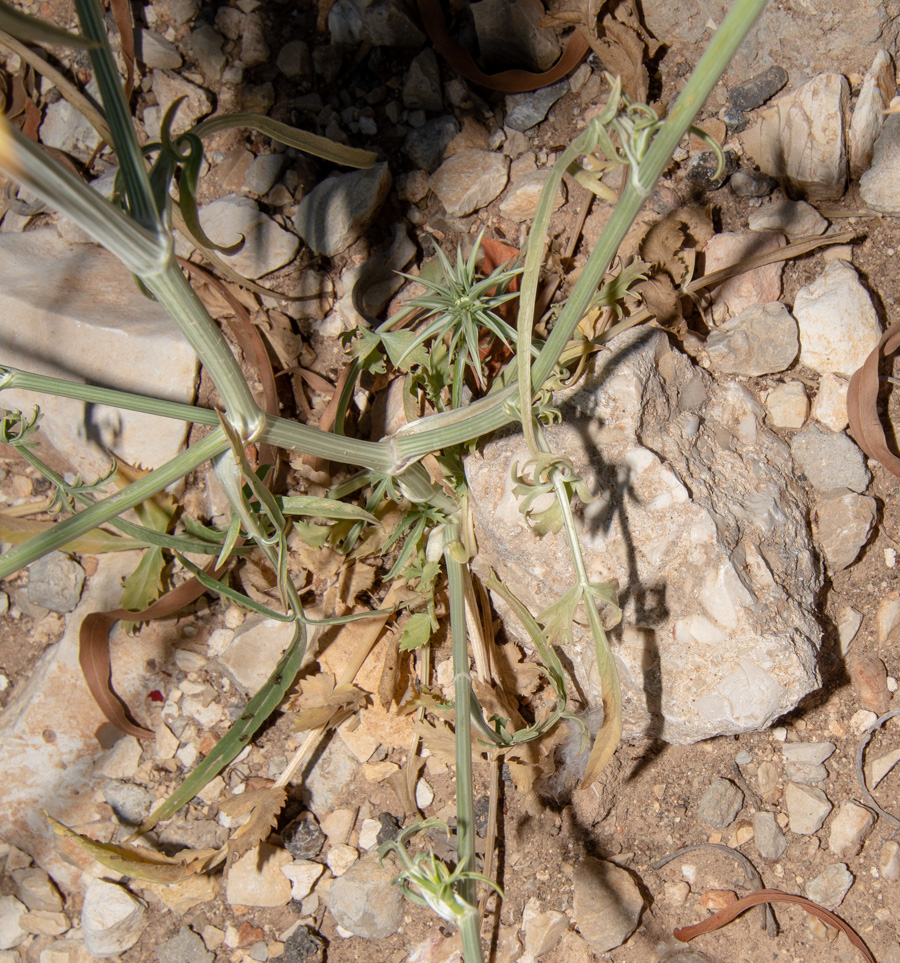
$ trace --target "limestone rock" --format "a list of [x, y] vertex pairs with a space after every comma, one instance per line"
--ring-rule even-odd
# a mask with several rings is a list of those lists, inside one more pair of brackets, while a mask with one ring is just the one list
[[[748, 391], [735, 384], [718, 384], [669, 345], [664, 335], [646, 330], [618, 337], [583, 385], [568, 396], [563, 425], [546, 432], [551, 449], [572, 458], [575, 469], [600, 498], [579, 512], [577, 525], [590, 579], [599, 583], [617, 579], [624, 618], [612, 637], [623, 688], [625, 738], [656, 736], [681, 745], [718, 735], [764, 728], [818, 685], [816, 654], [821, 641], [816, 596], [821, 579], [807, 531], [805, 497], [786, 462], [786, 446], [761, 424], [762, 409]], [[512, 591], [538, 611], [559, 598], [575, 581], [564, 533], [536, 538], [519, 512], [509, 473], [511, 464], [528, 460], [521, 436], [513, 435], [492, 442], [465, 463], [480, 552]], [[578, 687], [592, 705], [599, 703], [594, 647], [586, 629], [576, 621], [573, 646], [568, 652]], [[507, 631], [521, 631], [510, 617]]]
[[544, 120], [553, 104], [568, 92], [568, 82], [565, 78], [557, 83], [530, 92], [511, 94], [506, 97], [506, 109], [505, 126], [517, 131], [525, 132]]
[[879, 871], [883, 878], [893, 881], [900, 880], [900, 844], [892, 839], [883, 843], [879, 855], [879, 860], [878, 865]]
[[766, 859], [780, 859], [787, 847], [787, 841], [781, 828], [778, 824], [774, 814], [770, 812], [759, 812], [754, 815], [753, 820], [754, 841], [761, 856]]
[[[119, 606], [123, 578], [135, 568], [141, 553], [119, 553], [100, 556], [98, 569], [88, 582], [78, 607], [69, 619], [63, 639], [46, 650], [36, 664], [28, 681], [15, 692], [0, 717], [0, 769], [4, 774], [3, 791], [0, 795], [0, 822], [5, 840], [32, 854], [36, 862], [63, 888], [76, 889], [85, 870], [87, 879], [106, 871], [72, 842], [54, 835], [45, 820], [34, 818], [43, 808], [74, 826], [87, 825], [98, 819], [97, 798], [109, 779], [93, 767], [100, 748], [95, 735], [107, 722], [89, 691], [80, 670], [78, 629], [85, 613]], [[111, 637], [111, 655], [117, 691], [131, 706], [142, 706], [147, 692], [164, 687], [162, 676], [149, 672], [147, 665], [165, 665], [172, 640], [160, 623], [149, 623], [138, 636], [129, 637], [117, 627]]]
[[819, 830], [833, 807], [823, 791], [815, 788], [790, 782], [787, 784], [784, 795], [790, 821], [790, 831], [802, 835], [811, 835]]
[[849, 386], [849, 382], [842, 377], [832, 374], [824, 374], [820, 379], [818, 390], [812, 408], [813, 417], [829, 429], [836, 432], [844, 430], [848, 425], [847, 399]]
[[218, 244], [233, 245], [243, 239], [243, 247], [233, 255], [220, 254], [224, 261], [246, 278], [256, 279], [285, 265], [293, 259], [299, 248], [299, 241], [293, 234], [285, 230], [260, 209], [256, 201], [250, 198], [231, 194], [214, 201], [200, 210], [200, 220], [206, 234]]
[[163, 114], [174, 101], [181, 97], [186, 98], [181, 104], [172, 125], [172, 134], [181, 134], [193, 127], [199, 120], [213, 110], [213, 102], [210, 94], [204, 89], [183, 78], [177, 73], [168, 70], [154, 69], [151, 74], [152, 90]]
[[65, 613], [73, 611], [78, 603], [84, 582], [85, 574], [84, 569], [73, 559], [61, 552], [55, 551], [38, 559], [29, 566], [28, 596], [30, 601], [54, 612]]
[[377, 855], [372, 854], [359, 861], [333, 882], [326, 897], [328, 908], [339, 925], [356, 935], [371, 939], [385, 939], [393, 935], [403, 922], [403, 898], [400, 889], [392, 884], [393, 874], [379, 863]]
[[[777, 261], [740, 274], [711, 289], [714, 306], [714, 318], [719, 322], [739, 314], [748, 308], [767, 303], [778, 301], [781, 295], [781, 279], [784, 265], [784, 261]], [[724, 231], [710, 239], [705, 248], [705, 269], [708, 273], [733, 265], [750, 256], [774, 251], [785, 244], [784, 238], [778, 233], [754, 233], [738, 234]]]
[[[65, 99], [60, 99], [48, 105], [44, 113], [44, 119], [39, 128], [39, 136], [42, 143], [49, 147], [82, 156], [93, 151], [100, 144], [100, 137], [85, 116]], [[95, 80], [91, 80], [86, 89], [87, 94], [99, 102], [100, 98], [99, 89]]]
[[332, 257], [348, 248], [370, 226], [388, 194], [392, 181], [387, 163], [381, 163], [370, 169], [343, 174], [322, 181], [302, 200], [294, 217], [294, 224], [297, 231], [315, 253]]
[[158, 963], [213, 963], [215, 955], [206, 948], [201, 937], [187, 926], [183, 925], [176, 936], [159, 945], [156, 951]]
[[814, 423], [791, 438], [791, 453], [798, 468], [806, 477], [810, 484], [821, 492], [829, 492], [834, 489], [845, 488], [855, 492], [864, 492], [871, 478], [863, 453], [845, 433], [830, 432]]
[[357, 45], [367, 40], [373, 46], [422, 48], [426, 42], [426, 38], [407, 13], [404, 4], [397, 0], [338, 0], [331, 8], [328, 18], [328, 26], [334, 44]]
[[[0, 235], [0, 354], [5, 365], [76, 382], [87, 382], [184, 403], [193, 402], [197, 373], [196, 356], [164, 309], [140, 294], [126, 268], [113, 255], [92, 244], [71, 244], [61, 240], [53, 228], [42, 228], [22, 234]], [[39, 431], [82, 477], [92, 481], [109, 469], [109, 456], [101, 446], [130, 464], [156, 468], [179, 453], [187, 435], [184, 423], [138, 413], [15, 389], [3, 391], [0, 402], [4, 408], [19, 408], [29, 414], [38, 401], [45, 415]]]
[[779, 231], [791, 238], [822, 235], [829, 225], [826, 219], [811, 205], [803, 201], [793, 201], [783, 199], [771, 202], [751, 212], [748, 218], [748, 225], [751, 231]]
[[795, 299], [793, 313], [799, 325], [801, 345], [800, 362], [823, 374], [833, 373], [850, 377], [860, 368], [881, 339], [881, 328], [869, 295], [860, 282], [857, 272], [848, 262], [838, 259], [829, 263], [822, 274], [811, 284], [799, 290]]
[[809, 413], [809, 402], [805, 387], [801, 382], [790, 381], [776, 386], [763, 394], [767, 415], [767, 420], [775, 427], [786, 429], [801, 429], [805, 423]]
[[273, 907], [282, 906], [290, 902], [292, 888], [290, 880], [282, 873], [282, 868], [292, 863], [292, 857], [285, 849], [262, 842], [234, 861], [228, 872], [226, 892], [226, 898], [231, 905]]
[[752, 377], [783, 371], [794, 361], [799, 350], [799, 343], [797, 323], [783, 304], [777, 301], [749, 307], [714, 330], [707, 339], [706, 347], [715, 370]]
[[574, 924], [594, 953], [602, 954], [621, 945], [636, 929], [644, 904], [643, 898], [631, 875], [625, 870], [610, 862], [588, 856], [583, 859], [576, 868], [574, 878]]
[[256, 614], [249, 616], [235, 633], [232, 641], [217, 660], [234, 683], [247, 695], [254, 695], [268, 679], [293, 636], [293, 626], [289, 623], [281, 622]]
[[81, 920], [85, 944], [92, 956], [103, 958], [118, 955], [131, 947], [138, 941], [145, 926], [146, 903], [120, 885], [96, 878], [89, 885], [85, 896]]
[[403, 151], [416, 166], [427, 172], [434, 172], [444, 159], [446, 150], [451, 141], [460, 133], [461, 127], [454, 117], [447, 115], [427, 121], [422, 127], [410, 131], [403, 145]]
[[301, 901], [309, 895], [317, 881], [324, 871], [322, 864], [303, 859], [293, 861], [281, 867], [281, 872], [291, 881], [291, 898], [296, 901]]
[[560, 49], [553, 33], [542, 26], [541, 21], [545, 14], [544, 5], [538, 0], [480, 0], [471, 5], [480, 54], [493, 70], [505, 68], [522, 68], [540, 72], [549, 69], [559, 56]]
[[900, 214], [900, 168], [897, 164], [896, 159], [900, 150], [900, 113], [886, 116], [883, 126], [875, 144], [871, 166], [860, 178], [860, 193], [867, 206], [873, 210], [889, 214]]
[[466, 149], [449, 157], [430, 178], [430, 187], [450, 215], [464, 216], [487, 205], [500, 194], [507, 182], [509, 161], [503, 154], [475, 149]]
[[223, 51], [224, 38], [211, 26], [203, 24], [197, 27], [186, 37], [183, 43], [184, 48], [197, 64], [207, 81], [212, 82], [220, 80], [226, 63], [226, 57]]
[[69, 939], [54, 941], [46, 949], [42, 950], [40, 957], [40, 963], [92, 963], [93, 958], [81, 940]]
[[732, 823], [743, 804], [744, 798], [742, 791], [732, 782], [720, 777], [715, 777], [698, 804], [698, 815], [706, 822], [718, 829], [724, 829]]
[[844, 132], [848, 107], [849, 87], [846, 78], [836, 73], [823, 73], [782, 97], [764, 111], [758, 123], [740, 135], [741, 143], [763, 172], [789, 185], [796, 191], [814, 199], [837, 199], [844, 193], [847, 177], [847, 159]]
[[874, 825], [874, 816], [871, 811], [851, 800], [845, 800], [840, 806], [831, 824], [829, 839], [829, 849], [840, 858], [856, 856], [860, 851], [865, 840]]
[[897, 88], [891, 55], [885, 50], [879, 50], [865, 76], [852, 116], [849, 131], [849, 161], [851, 178], [857, 179], [867, 171], [872, 160], [875, 144], [885, 122], [885, 110], [897, 92]]
[[[533, 219], [545, 181], [549, 175], [548, 170], [533, 173], [514, 181], [511, 188], [500, 204], [500, 211], [501, 215], [518, 223], [529, 222]], [[558, 210], [566, 201], [566, 187], [562, 183], [553, 203], [553, 210]]]
[[138, 45], [137, 56], [149, 69], [158, 68], [176, 70], [182, 65], [182, 57], [173, 43], [154, 31], [143, 29], [138, 32]]
[[427, 47], [411, 61], [402, 90], [402, 99], [405, 106], [410, 109], [421, 109], [434, 112], [442, 111], [443, 101], [441, 90], [440, 72], [436, 55], [431, 47]]
[[853, 564], [870, 535], [876, 520], [877, 506], [874, 498], [857, 494], [845, 489], [839, 489], [824, 495], [817, 500], [815, 510], [815, 535], [822, 548], [828, 570], [833, 573], [839, 572]]
[[807, 883], [805, 889], [808, 898], [830, 910], [834, 910], [840, 905], [855, 880], [844, 863], [837, 863], [829, 866], [821, 873]]
[[28, 932], [22, 925], [22, 919], [28, 912], [27, 906], [14, 897], [9, 895], [0, 897], [0, 950], [10, 950], [21, 944], [28, 937]]
[[[753, 76], [773, 64], [792, 65], [802, 64], [804, 73], [834, 69], [835, 64], [861, 66], [870, 63], [879, 47], [894, 49], [900, 27], [897, 21], [898, 8], [894, 0], [863, 0], [853, 6], [851, 16], [846, 9], [809, 4], [768, 4], [736, 54], [726, 75], [729, 87]], [[645, 15], [647, 28], [655, 37], [662, 38], [670, 45], [705, 45], [708, 41], [710, 19], [718, 25], [732, 5], [726, 0], [671, 0], [665, 4], [649, 4]]]
[[26, 868], [28, 869], [13, 870], [11, 875], [16, 885], [17, 895], [31, 911], [61, 912], [65, 904], [60, 893], [46, 872], [37, 868]]
[[542, 911], [540, 901], [533, 897], [526, 903], [521, 924], [525, 935], [525, 953], [520, 963], [532, 963], [555, 947], [568, 927], [568, 919], [564, 913], [551, 910]]

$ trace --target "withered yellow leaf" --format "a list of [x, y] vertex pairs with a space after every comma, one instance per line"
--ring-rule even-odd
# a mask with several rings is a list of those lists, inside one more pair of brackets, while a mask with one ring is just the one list
[[350, 683], [335, 687], [335, 679], [331, 673], [319, 673], [302, 681], [300, 692], [290, 698], [287, 704], [288, 710], [295, 713], [293, 727], [295, 731], [311, 729], [327, 725], [336, 713], [357, 708], [365, 702], [367, 694]]
[[102, 843], [80, 834], [46, 814], [45, 815], [54, 833], [61, 836], [70, 838], [82, 849], [102, 865], [110, 869], [136, 879], [167, 885], [180, 882], [202, 870], [205, 862], [215, 850], [187, 851], [175, 857], [169, 857], [145, 848], [120, 844]]

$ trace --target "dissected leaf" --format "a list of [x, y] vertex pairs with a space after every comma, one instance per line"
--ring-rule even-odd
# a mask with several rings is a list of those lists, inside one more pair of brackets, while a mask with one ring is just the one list
[[278, 816], [284, 806], [288, 794], [284, 787], [267, 787], [248, 791], [229, 798], [219, 803], [219, 809], [232, 820], [247, 817], [241, 825], [233, 831], [225, 847], [229, 860], [241, 855], [254, 846], [266, 840], [277, 823]]
[[350, 710], [355, 710], [365, 703], [367, 693], [351, 684], [335, 685], [335, 678], [331, 673], [323, 672], [304, 679], [300, 684], [300, 691], [288, 700], [285, 708], [295, 714], [292, 727], [294, 731], [302, 731], [328, 725], [336, 714]]
[[524, 697], [532, 696], [545, 679], [544, 673], [539, 666], [534, 663], [524, 661], [524, 656], [516, 644], [511, 641], [497, 647], [494, 661], [501, 684], [507, 694], [515, 694]]
[[400, 651], [409, 651], [427, 645], [437, 628], [437, 621], [431, 612], [413, 613], [403, 625], [400, 638]]

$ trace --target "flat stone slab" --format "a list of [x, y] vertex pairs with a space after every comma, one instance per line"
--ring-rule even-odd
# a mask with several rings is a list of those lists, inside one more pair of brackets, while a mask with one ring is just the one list
[[[114, 256], [96, 245], [71, 243], [61, 239], [53, 227], [20, 234], [0, 235], [0, 364], [54, 377], [133, 392], [182, 403], [193, 402], [198, 376], [198, 359], [161, 305], [142, 296], [129, 272]], [[39, 430], [76, 471], [90, 481], [109, 470], [110, 452], [126, 463], [154, 469], [181, 452], [187, 436], [184, 422], [27, 391], [7, 390], [0, 393], [0, 407], [30, 412], [37, 403], [45, 415]]]
[[[808, 534], [806, 496], [793, 475], [787, 446], [764, 426], [762, 406], [739, 384], [718, 384], [680, 352], [670, 348], [664, 334], [643, 330], [615, 338], [583, 385], [565, 403], [564, 425], [545, 430], [551, 450], [567, 457], [597, 499], [587, 507], [576, 502], [576, 520], [589, 579], [596, 582], [618, 581], [623, 620], [610, 634], [623, 689], [623, 717], [625, 738], [660, 738], [676, 744], [765, 728], [818, 685], [817, 653], [821, 640], [815, 595], [823, 577]], [[537, 538], [519, 511], [509, 468], [518, 462], [520, 473], [529, 456], [521, 434], [508, 434], [465, 461], [479, 553], [534, 614], [559, 599], [576, 581], [564, 531]], [[594, 646], [582, 613], [576, 612], [572, 646], [565, 646], [564, 660], [576, 680], [569, 691], [596, 708], [600, 691]], [[523, 629], [502, 602], [497, 603], [508, 629], [529, 646]]]

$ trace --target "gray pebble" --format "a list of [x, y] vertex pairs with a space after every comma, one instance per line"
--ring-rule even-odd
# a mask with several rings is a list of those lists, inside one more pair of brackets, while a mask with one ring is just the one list
[[723, 829], [730, 825], [743, 805], [744, 797], [742, 791], [730, 781], [716, 776], [698, 804], [698, 815], [706, 822], [718, 829]]
[[504, 122], [506, 126], [518, 131], [524, 132], [544, 120], [553, 104], [569, 91], [568, 80], [564, 79], [548, 87], [544, 87], [532, 92], [508, 95], [506, 99], [506, 106], [507, 114]]
[[715, 190], [723, 186], [728, 179], [737, 169], [737, 157], [734, 151], [727, 149], [724, 153], [725, 162], [722, 171], [717, 175], [718, 160], [714, 152], [708, 151], [701, 153], [690, 158], [687, 168], [687, 177], [706, 190]]
[[739, 132], [745, 129], [748, 125], [749, 121], [746, 115], [743, 111], [736, 108], [728, 108], [722, 113], [722, 118], [730, 134]]
[[206, 949], [202, 939], [187, 926], [182, 926], [177, 936], [165, 942], [158, 946], [156, 952], [159, 963], [213, 963], [215, 955]]
[[729, 98], [733, 107], [743, 111], [749, 111], [761, 106], [788, 83], [788, 74], [784, 68], [775, 65], [739, 86], [729, 89]]
[[431, 173], [437, 169], [444, 157], [444, 150], [450, 142], [460, 131], [460, 124], [450, 115], [428, 120], [423, 126], [410, 132], [403, 145], [403, 151], [415, 166]]
[[121, 822], [131, 825], [139, 825], [151, 809], [156, 800], [154, 795], [142, 787], [120, 781], [115, 780], [108, 783], [103, 789], [103, 795], [106, 802], [113, 810], [116, 816]]
[[813, 424], [795, 435], [790, 441], [792, 454], [795, 464], [813, 487], [823, 492], [843, 487], [859, 493], [865, 490], [871, 478], [863, 453], [844, 432], [833, 432]]
[[325, 836], [312, 812], [303, 812], [290, 822], [281, 834], [284, 845], [288, 852], [296, 859], [312, 859], [319, 855], [324, 845]]
[[769, 812], [757, 812], [753, 818], [754, 841], [761, 856], [766, 859], [777, 859], [781, 857], [787, 847], [787, 840], [773, 813]]
[[33, 603], [55, 612], [64, 613], [73, 611], [77, 605], [81, 595], [85, 574], [81, 566], [76, 562], [60, 552], [52, 552], [33, 563], [29, 568], [28, 599]]
[[735, 196], [744, 197], [761, 197], [770, 195], [777, 185], [775, 180], [762, 172], [752, 171], [736, 171], [729, 180], [729, 188]]

